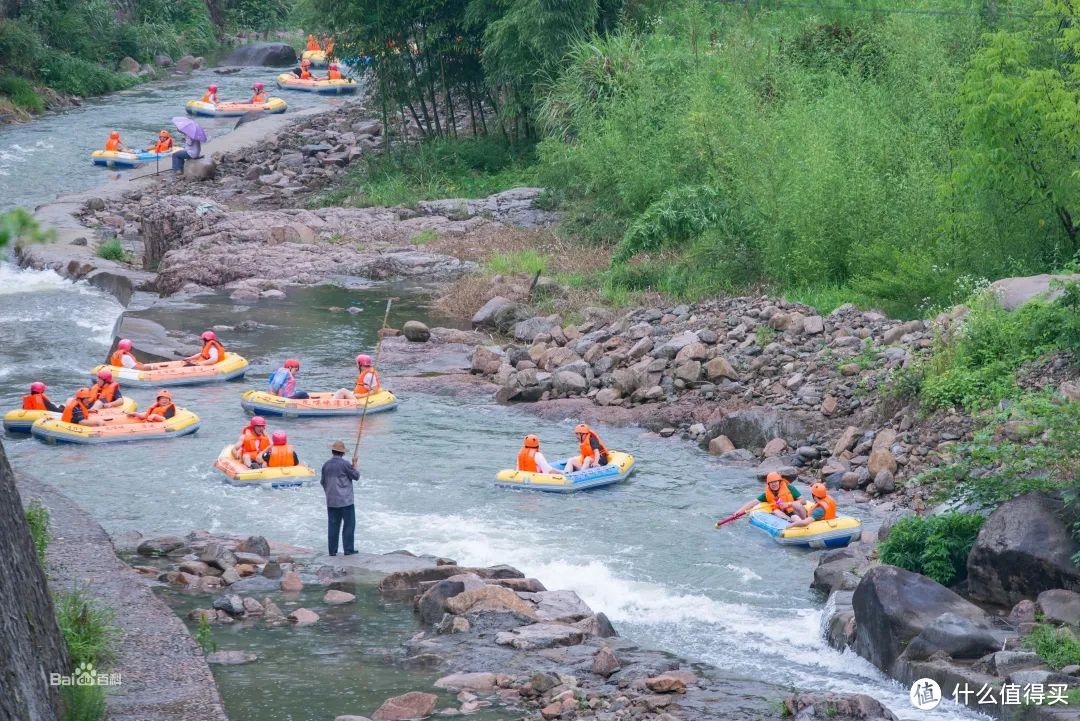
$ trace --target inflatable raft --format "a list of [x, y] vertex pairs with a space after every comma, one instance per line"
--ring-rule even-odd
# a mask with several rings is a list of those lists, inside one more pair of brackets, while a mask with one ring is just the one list
[[[42, 410], [31, 410], [18, 409], [7, 412], [3, 419], [4, 430], [8, 433], [30, 433], [32, 425], [43, 418], [56, 419], [60, 418], [60, 413]], [[120, 415], [136, 411], [137, 405], [133, 399], [125, 397], [121, 406], [113, 408], [99, 410], [103, 417], [110, 414]]]
[[308, 60], [312, 67], [319, 68], [328, 66], [328, 60], [326, 52], [323, 50], [307, 50], [302, 53], [301, 58], [303, 60]]
[[354, 416], [363, 415], [366, 402], [368, 415], [395, 409], [398, 403], [393, 393], [387, 390], [381, 390], [369, 396], [361, 396], [349, 399], [334, 399], [332, 392], [312, 392], [309, 399], [292, 399], [280, 397], [265, 391], [249, 390], [242, 395], [241, 404], [244, 410], [257, 415], [270, 416], [302, 417], [325, 416]]
[[358, 85], [355, 81], [347, 79], [329, 80], [301, 80], [291, 73], [284, 73], [277, 76], [276, 81], [279, 88], [330, 95], [351, 94], [356, 92]]
[[190, 434], [198, 430], [200, 423], [198, 416], [188, 410], [178, 408], [174, 417], [162, 422], [149, 423], [118, 415], [111, 418], [105, 416], [106, 424], [102, 426], [88, 426], [63, 422], [57, 419], [40, 419], [31, 426], [31, 435], [48, 443], [94, 444], [146, 440], [162, 440]]
[[305, 465], [289, 467], [263, 468], [250, 469], [231, 455], [232, 445], [225, 445], [213, 466], [225, 475], [229, 483], [236, 486], [255, 487], [274, 489], [296, 488], [314, 483], [317, 475], [313, 469]]
[[765, 504], [761, 504], [749, 514], [750, 525], [765, 532], [781, 545], [816, 549], [845, 547], [855, 538], [861, 535], [861, 522], [849, 516], [839, 515], [833, 520], [816, 521], [801, 527], [791, 527], [789, 523], [769, 512]]
[[158, 159], [169, 159], [176, 149], [161, 153], [149, 151], [126, 152], [98, 150], [91, 153], [91, 157], [93, 165], [113, 168], [136, 168], [147, 162], [152, 162]]
[[[609, 464], [600, 467], [567, 473], [545, 474], [508, 469], [498, 472], [495, 485], [506, 487], [527, 488], [541, 491], [566, 493], [609, 485], [622, 481], [632, 473], [634, 468], [634, 459], [632, 455], [618, 451], [609, 451]], [[565, 462], [551, 464], [554, 468], [561, 469]]]
[[238, 117], [250, 112], [260, 111], [269, 114], [276, 114], [286, 112], [287, 104], [285, 100], [275, 97], [271, 97], [264, 103], [259, 104], [235, 102], [226, 102], [215, 104], [198, 101], [188, 101], [184, 107], [189, 115], [211, 117]]
[[110, 370], [115, 378], [124, 386], [147, 387], [157, 388], [170, 386], [193, 385], [232, 380], [244, 376], [249, 365], [246, 359], [234, 353], [226, 352], [224, 359], [220, 362], [210, 366], [189, 365], [182, 361], [175, 361], [146, 364], [146, 368], [142, 370], [103, 365], [95, 367], [90, 374], [95, 377], [100, 370]]

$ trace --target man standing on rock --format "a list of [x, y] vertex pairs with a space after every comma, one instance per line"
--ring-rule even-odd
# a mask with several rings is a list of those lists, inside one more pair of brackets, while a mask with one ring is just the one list
[[359, 479], [355, 457], [351, 464], [343, 458], [347, 448], [339, 439], [331, 445], [332, 458], [323, 464], [321, 471], [321, 484], [326, 496], [328, 523], [328, 554], [336, 557], [340, 535], [344, 555], [356, 555], [354, 536], [355, 532], [355, 512], [353, 482]]

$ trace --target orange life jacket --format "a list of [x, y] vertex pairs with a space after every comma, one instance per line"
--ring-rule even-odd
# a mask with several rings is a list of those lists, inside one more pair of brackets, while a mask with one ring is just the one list
[[[381, 387], [378, 375], [374, 368], [369, 368], [368, 370], [358, 375], [354, 391], [355, 394], [360, 395], [377, 392]], [[368, 379], [367, 383], [364, 379]]]
[[835, 519], [837, 515], [836, 510], [836, 500], [827, 495], [823, 498], [817, 499], [810, 509], [811, 514], [815, 508], [822, 508], [824, 511], [824, 517], [820, 520], [831, 520]]
[[117, 139], [115, 140], [111, 138], [106, 141], [105, 148], [106, 151], [119, 151], [120, 141]]
[[328, 79], [333, 80], [338, 80], [343, 78], [342, 74], [339, 70], [333, 69], [328, 69]]
[[31, 394], [24, 396], [22, 402], [22, 408], [25, 410], [46, 410], [49, 402], [48, 398], [42, 393], [31, 393]]
[[539, 468], [535, 459], [537, 449], [524, 447], [519, 452], [517, 460], [517, 468], [521, 471], [534, 472], [539, 472]]
[[311, 79], [311, 74], [309, 70], [305, 68], [301, 68], [300, 79]]
[[61, 415], [61, 421], [69, 423], [73, 422], [73, 416], [75, 408], [80, 408], [84, 419], [89, 415], [89, 408], [78, 398], [74, 398], [68, 403], [66, 405]]
[[242, 454], [257, 455], [263, 452], [269, 448], [271, 444], [269, 437], [264, 433], [261, 435], [256, 434], [249, 426], [244, 429], [243, 433]]
[[308, 35], [306, 46], [307, 51], [317, 51], [321, 49], [319, 44], [314, 35]]
[[288, 444], [273, 446], [270, 451], [269, 457], [267, 463], [268, 467], [290, 467], [295, 465], [294, 460], [294, 451], [292, 446]]
[[205, 103], [209, 103], [216, 104], [217, 100], [216, 94], [208, 92], [202, 97], [201, 102]]
[[788, 503], [794, 503], [795, 500], [789, 488], [787, 481], [781, 481], [781, 486], [778, 494], [774, 494], [767, 483], [765, 490], [766, 501], [770, 506], [770, 510], [775, 510], [779, 508], [778, 501], [782, 501]]
[[210, 357], [210, 352], [212, 348], [216, 348], [218, 352], [218, 360], [215, 362], [220, 362], [224, 360], [225, 356], [225, 350], [221, 344], [216, 340], [210, 340], [205, 342], [200, 354], [201, 358], [208, 361]]
[[119, 385], [116, 381], [102, 385], [96, 382], [90, 389], [91, 395], [88, 402], [92, 404], [100, 399], [107, 403], [114, 402], [116, 393], [119, 389]]
[[601, 462], [608, 455], [608, 451], [606, 447], [595, 432], [591, 431], [589, 434], [579, 446], [579, 452], [582, 459], [593, 457], [594, 450], [591, 444], [591, 440], [595, 439], [599, 448], [601, 458]]
[[158, 140], [154, 147], [154, 152], [158, 153], [170, 151], [173, 147], [173, 138], [168, 138], [163, 140]]
[[122, 360], [126, 357], [130, 357], [134, 362], [135, 358], [129, 351], [117, 350], [111, 356], [109, 364], [113, 366], [122, 368], [125, 367]]
[[146, 412], [146, 417], [148, 418], [153, 415], [158, 415], [164, 418], [167, 418], [166, 413], [171, 409], [175, 411], [175, 406], [172, 402], [165, 405], [160, 405], [155, 402]]
[[267, 95], [263, 92], [257, 92], [251, 97], [250, 102], [252, 104], [264, 104], [267, 100]]

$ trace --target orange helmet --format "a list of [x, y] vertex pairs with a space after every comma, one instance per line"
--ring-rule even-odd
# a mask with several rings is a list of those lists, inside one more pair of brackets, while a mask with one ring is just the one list
[[171, 137], [171, 135], [169, 131], [164, 129], [160, 131], [159, 136], [164, 138], [165, 137]]
[[86, 399], [91, 397], [91, 392], [89, 388], [84, 387], [78, 389], [75, 394], [75, 397], [79, 399]]
[[813, 497], [818, 498], [825, 498], [827, 495], [827, 489], [825, 485], [821, 482], [817, 482], [812, 485], [810, 489]]
[[166, 389], [161, 389], [156, 393], [155, 399], [159, 399], [164, 398], [172, 402], [172, 397], [170, 391]]
[[574, 433], [578, 435], [583, 434], [590, 434], [591, 430], [587, 424], [582, 423], [577, 425], [574, 430]]
[[777, 472], [770, 472], [766, 478], [766, 483], [779, 482], [783, 482], [784, 480], [783, 476]]
[[120, 135], [118, 131], [112, 131], [110, 134], [110, 139], [119, 139]]
[[524, 446], [527, 448], [539, 448], [540, 444], [538, 436], [533, 434], [525, 435], [524, 442]]

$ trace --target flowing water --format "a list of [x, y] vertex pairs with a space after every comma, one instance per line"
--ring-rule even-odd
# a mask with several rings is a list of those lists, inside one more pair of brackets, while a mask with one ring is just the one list
[[[282, 69], [250, 67], [229, 75], [218, 75], [209, 70], [196, 71], [190, 75], [146, 84], [105, 97], [86, 99], [80, 107], [47, 114], [31, 122], [0, 127], [0, 206], [0, 210], [20, 205], [32, 208], [50, 200], [59, 194], [92, 187], [116, 171], [93, 166], [90, 161], [91, 151], [102, 149], [110, 131], [118, 130], [126, 146], [140, 148], [152, 144], [161, 129], [167, 129], [180, 139], [171, 122], [172, 117], [185, 115], [184, 102], [200, 99], [210, 83], [219, 85], [219, 97], [225, 100], [246, 100], [251, 94], [250, 86], [257, 81], [265, 83], [269, 95], [284, 97], [291, 110], [341, 103], [345, 100], [301, 92], [278, 90], [273, 80]], [[236, 124], [237, 118], [196, 118], [211, 138], [227, 132]], [[153, 163], [131, 171], [121, 171], [129, 177], [155, 170]]]
[[[622, 485], [567, 497], [494, 488], [494, 472], [513, 463], [523, 435], [538, 432], [550, 459], [573, 452], [572, 419], [552, 423], [488, 400], [403, 392], [399, 410], [369, 417], [365, 426], [358, 497], [358, 536], [362, 551], [383, 552], [401, 548], [455, 558], [466, 565], [510, 563], [554, 588], [575, 588], [594, 609], [605, 611], [624, 636], [728, 670], [802, 688], [869, 693], [910, 718], [907, 692], [856, 655], [830, 650], [820, 636], [823, 600], [808, 590], [817, 554], [783, 549], [740, 522], [715, 531], [712, 521], [731, 512], [758, 490], [747, 469], [726, 467], [685, 441], [659, 438], [632, 428], [599, 428], [609, 446], [631, 450], [639, 460], [637, 473]], [[157, 314], [165, 326], [194, 332], [251, 318], [264, 324], [249, 334], [223, 334], [226, 344], [252, 361], [246, 382], [176, 389], [173, 395], [203, 418], [198, 434], [171, 441], [93, 447], [48, 446], [26, 436], [4, 439], [13, 464], [52, 481], [95, 516], [108, 531], [183, 532], [195, 528], [251, 534], [322, 549], [325, 512], [320, 488], [275, 492], [226, 486], [210, 466], [224, 444], [234, 442], [247, 418], [238, 404], [242, 389], [263, 386], [267, 375], [288, 355], [303, 360], [300, 388], [352, 387], [354, 354], [373, 349], [386, 295], [401, 289], [322, 287], [291, 290], [287, 299], [241, 306], [215, 296]], [[254, 648], [265, 659], [256, 664], [216, 669], [231, 717], [245, 721], [324, 718], [356, 710], [358, 688], [371, 700], [414, 688], [412, 672], [395, 671], [378, 659], [414, 628], [409, 611], [360, 589], [361, 614], [335, 611], [312, 629], [218, 633], [224, 648]], [[151, 84], [0, 131], [0, 208], [43, 203], [57, 193], [92, 187], [105, 171], [91, 167], [87, 157], [114, 128], [131, 144], [143, 144], [213, 80], [224, 97], [241, 97], [254, 80], [272, 81], [270, 69], [247, 69], [229, 77], [202, 72], [187, 78]], [[105, 357], [121, 307], [112, 297], [48, 271], [21, 271], [0, 262], [0, 409], [16, 407], [29, 382], [43, 380], [57, 401], [85, 382], [89, 369]], [[355, 418], [276, 421], [309, 465], [323, 462], [329, 441], [355, 435]], [[429, 316], [413, 294], [396, 305], [391, 324]], [[295, 92], [286, 96], [292, 107], [338, 102]], [[943, 707], [925, 719], [974, 718], [973, 714]], [[205, 121], [211, 135], [231, 127], [232, 121]], [[360, 307], [359, 314], [330, 313], [329, 306]], [[394, 367], [381, 368], [386, 385], [394, 387]], [[151, 393], [135, 390], [130, 393], [145, 407]]]

